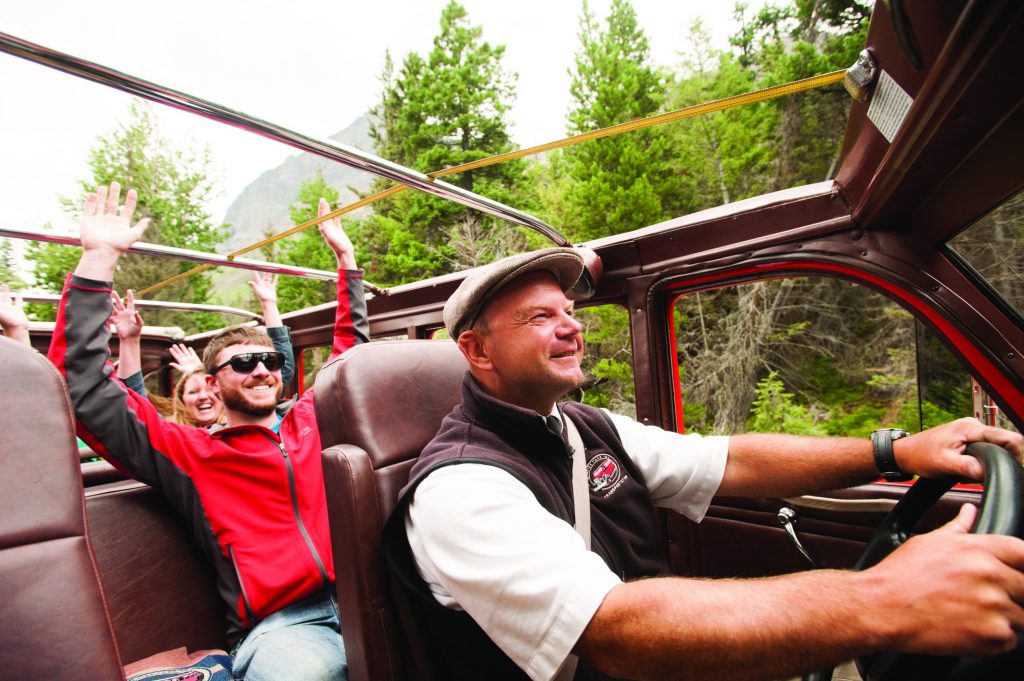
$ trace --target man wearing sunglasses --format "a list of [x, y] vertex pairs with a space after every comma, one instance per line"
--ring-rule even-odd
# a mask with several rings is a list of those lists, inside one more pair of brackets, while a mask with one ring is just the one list
[[[282, 417], [274, 410], [283, 389], [281, 370], [284, 358], [264, 332], [251, 327], [231, 327], [210, 339], [203, 358], [208, 386], [224, 401], [226, 426], [215, 431], [163, 421], [149, 402], [123, 386], [113, 374], [107, 351], [113, 274], [120, 256], [141, 238], [149, 220], [131, 224], [137, 198], [131, 189], [121, 207], [119, 185], [113, 183], [88, 196], [79, 228], [84, 253], [65, 285], [49, 356], [65, 376], [82, 439], [125, 473], [157, 488], [184, 517], [218, 573], [218, 588], [227, 605], [227, 642], [233, 647], [234, 677], [251, 681], [276, 680], [313, 681], [347, 679], [347, 666], [334, 595], [334, 574], [320, 459], [321, 449], [311, 389]], [[361, 272], [356, 267], [353, 247], [336, 218], [322, 223], [319, 229], [338, 260], [338, 300], [332, 358], [356, 344], [369, 341]], [[319, 216], [329, 213], [327, 202], [320, 200]]]

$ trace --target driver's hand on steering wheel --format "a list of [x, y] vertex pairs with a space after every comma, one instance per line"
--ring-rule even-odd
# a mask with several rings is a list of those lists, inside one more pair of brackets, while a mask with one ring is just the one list
[[1024, 630], [1024, 540], [1010, 536], [969, 534], [978, 509], [966, 504], [956, 518], [937, 530], [910, 539], [877, 565], [862, 574], [878, 581], [873, 588], [878, 598], [865, 607], [876, 612], [878, 625], [886, 628], [887, 648], [908, 652], [940, 655], [981, 656], [1011, 651], [1017, 644], [1017, 634]]
[[1024, 435], [993, 426], [987, 426], [974, 418], [968, 416], [895, 441], [893, 445], [893, 452], [900, 469], [906, 472], [928, 478], [939, 477], [951, 475], [970, 480], [979, 480], [983, 477], [984, 469], [981, 463], [973, 457], [964, 454], [965, 446], [971, 442], [989, 442], [1003, 447], [1012, 453], [1019, 462], [1024, 460]]

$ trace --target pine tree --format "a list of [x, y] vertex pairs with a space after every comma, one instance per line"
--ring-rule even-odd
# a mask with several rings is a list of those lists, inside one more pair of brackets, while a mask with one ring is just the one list
[[[396, 75], [389, 54], [381, 77], [383, 90], [372, 131], [379, 155], [422, 172], [442, 169], [509, 151], [512, 147], [506, 116], [514, 96], [515, 76], [506, 72], [501, 63], [505, 46], [493, 46], [483, 40], [482, 28], [470, 24], [466, 9], [452, 0], [441, 13], [440, 31], [427, 58], [410, 52]], [[479, 264], [513, 251], [525, 243], [517, 228], [450, 202], [420, 192], [408, 191], [375, 205], [376, 214], [361, 229], [356, 249], [376, 254], [367, 264], [369, 277], [384, 283], [398, 283]], [[516, 161], [444, 177], [445, 181], [504, 203], [531, 208], [524, 162]], [[377, 182], [373, 191], [380, 190], [389, 183]]]
[[[664, 199], [669, 193], [672, 171], [668, 161], [668, 145], [663, 130], [645, 129], [569, 147], [564, 153], [567, 173], [571, 179], [566, 196], [568, 227], [575, 238], [588, 239], [631, 230], [659, 222], [667, 217]], [[648, 41], [628, 0], [613, 0], [605, 29], [601, 30], [585, 1], [580, 22], [580, 46], [571, 80], [572, 107], [568, 116], [569, 134], [576, 134], [625, 122], [656, 113], [662, 104], [665, 88], [664, 76], [649, 63]]]
[[[87, 159], [93, 176], [79, 184], [83, 193], [117, 180], [124, 190], [134, 187], [139, 195], [135, 218], [150, 217], [151, 223], [144, 237], [145, 242], [210, 252], [223, 238], [225, 230], [211, 222], [206, 206], [214, 191], [209, 175], [209, 152], [177, 149], [158, 135], [155, 119], [147, 104], [136, 102], [131, 105], [128, 122], [119, 124], [110, 135], [98, 138]], [[191, 262], [128, 254], [120, 259], [115, 275], [116, 288], [138, 290], [195, 267]], [[59, 292], [67, 272], [77, 261], [80, 249], [34, 242], [29, 247], [36, 286]], [[200, 303], [207, 302], [210, 284], [209, 274], [198, 274], [163, 288], [148, 296], [153, 299]], [[224, 323], [217, 316], [199, 314], [153, 311], [146, 314], [146, 324], [178, 325], [186, 329], [216, 327]], [[65, 210], [76, 217], [83, 201], [77, 197], [62, 199]]]
[[[336, 256], [314, 226], [273, 245], [271, 249], [264, 248], [266, 257], [272, 261], [334, 272], [337, 268]], [[281, 277], [278, 286], [278, 303], [281, 311], [285, 312], [334, 300], [336, 295], [334, 282], [307, 279], [296, 277]], [[292, 222], [297, 225], [315, 218], [320, 197], [326, 199], [332, 208], [337, 206], [339, 191], [327, 185], [319, 172], [316, 177], [301, 183], [296, 202], [289, 206], [289, 216]], [[346, 229], [350, 231], [352, 221], [346, 221]]]

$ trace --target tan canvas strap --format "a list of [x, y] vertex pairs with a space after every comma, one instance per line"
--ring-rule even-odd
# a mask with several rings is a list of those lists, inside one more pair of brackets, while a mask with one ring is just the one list
[[[581, 535], [589, 552], [591, 546], [591, 533], [589, 491], [587, 476], [585, 456], [585, 449], [580, 435], [572, 420], [563, 414], [563, 420], [569, 445], [572, 452], [572, 486], [575, 517], [575, 530]], [[570, 681], [574, 679], [579, 659], [576, 655], [570, 654], [555, 677], [555, 681]]]

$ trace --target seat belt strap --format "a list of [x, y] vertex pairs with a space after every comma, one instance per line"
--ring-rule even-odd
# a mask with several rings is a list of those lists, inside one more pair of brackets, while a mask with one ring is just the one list
[[[590, 499], [587, 478], [585, 455], [585, 449], [580, 435], [573, 421], [567, 416], [562, 414], [569, 446], [572, 451], [572, 485], [575, 521], [575, 529], [583, 539], [587, 550], [591, 550]], [[556, 675], [553, 681], [572, 681], [575, 676], [579, 660], [576, 655], [570, 654]]]
[[586, 470], [585, 449], [580, 435], [575, 425], [568, 416], [563, 415], [569, 445], [572, 451], [572, 485], [575, 521], [575, 528], [584, 540], [587, 550], [591, 549], [590, 501]]

